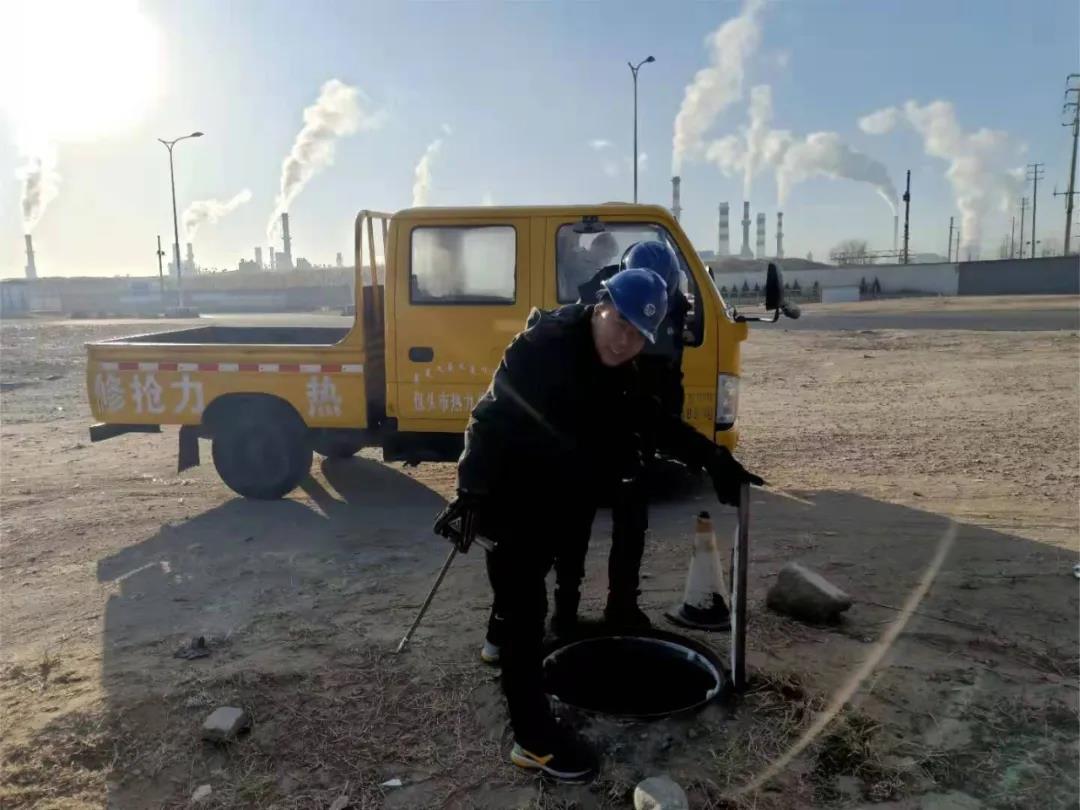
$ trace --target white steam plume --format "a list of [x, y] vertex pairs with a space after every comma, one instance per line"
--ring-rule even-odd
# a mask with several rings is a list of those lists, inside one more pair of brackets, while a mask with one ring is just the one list
[[795, 185], [816, 176], [847, 179], [872, 185], [895, 215], [896, 211], [897, 192], [885, 166], [874, 159], [842, 142], [836, 132], [819, 132], [810, 134], [802, 141], [794, 143], [787, 149], [777, 170], [778, 198], [781, 205], [785, 203], [791, 188]]
[[895, 107], [877, 111], [860, 119], [860, 127], [869, 132], [875, 132], [874, 123], [882, 121], [905, 122], [922, 137], [925, 154], [948, 162], [946, 177], [952, 186], [955, 203], [961, 214], [961, 237], [965, 246], [977, 246], [981, 240], [983, 220], [992, 209], [1006, 210], [1023, 189], [1023, 172], [1013, 167], [1013, 161], [1023, 152], [1023, 145], [1014, 140], [1007, 132], [984, 129], [966, 133], [957, 121], [954, 107], [951, 102], [940, 100], [922, 106], [910, 99], [901, 110]]
[[56, 197], [59, 190], [60, 176], [57, 170], [56, 150], [52, 145], [46, 143], [33, 150], [24, 153], [22, 162], [16, 171], [16, 176], [21, 182], [22, 187], [21, 200], [22, 221], [24, 233], [32, 233], [49, 203]]
[[412, 207], [427, 206], [431, 181], [431, 167], [434, 159], [441, 149], [443, 141], [438, 137], [427, 146], [414, 171], [415, 176], [412, 194]]
[[186, 242], [193, 242], [200, 226], [204, 224], [214, 224], [237, 208], [251, 200], [252, 194], [250, 190], [244, 189], [228, 200], [209, 199], [193, 202], [183, 211], [182, 220]]
[[759, 85], [751, 90], [747, 125], [743, 127], [741, 136], [730, 135], [712, 142], [706, 151], [706, 158], [728, 176], [742, 173], [744, 182], [744, 199], [751, 199], [753, 177], [768, 166], [776, 173], [779, 204], [784, 205], [793, 185], [816, 176], [848, 179], [873, 185], [895, 214], [897, 193], [885, 167], [879, 162], [843, 143], [836, 132], [813, 133], [800, 141], [787, 130], [772, 129], [772, 94], [769, 85]]
[[311, 178], [320, 171], [333, 163], [336, 140], [359, 130], [377, 129], [384, 122], [385, 116], [381, 111], [372, 112], [361, 107], [367, 100], [357, 88], [345, 84], [337, 79], [331, 79], [324, 84], [315, 103], [303, 111], [303, 126], [297, 135], [289, 154], [283, 161], [280, 182], [280, 188], [267, 228], [267, 235], [272, 238], [278, 226], [281, 214], [288, 211], [292, 202]]
[[759, 14], [764, 5], [764, 0], [745, 0], [740, 14], [726, 22], [707, 37], [710, 65], [697, 72], [689, 85], [685, 88], [683, 101], [674, 122], [672, 167], [674, 174], [679, 175], [684, 158], [701, 149], [705, 135], [719, 114], [729, 106], [742, 98], [746, 62], [756, 50], [760, 42]]
[[901, 112], [895, 107], [888, 107], [862, 117], [858, 121], [858, 126], [864, 133], [875, 135], [885, 134], [893, 130], [901, 120]]

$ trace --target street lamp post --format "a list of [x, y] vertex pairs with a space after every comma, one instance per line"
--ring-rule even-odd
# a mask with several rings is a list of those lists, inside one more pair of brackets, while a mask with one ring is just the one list
[[178, 233], [178, 222], [173, 161], [173, 148], [175, 144], [184, 139], [202, 137], [203, 133], [199, 130], [188, 135], [168, 141], [163, 139], [158, 139], [167, 149], [169, 154], [170, 176], [174, 225], [174, 261], [177, 275], [178, 307], [182, 308], [184, 305], [182, 283], [182, 268], [180, 258], [180, 253]]
[[638, 203], [638, 117], [637, 112], [638, 104], [637, 81], [638, 72], [643, 64], [655, 62], [655, 58], [650, 55], [636, 65], [632, 63], [628, 62], [633, 78], [633, 153], [632, 157], [633, 167], [633, 202]]

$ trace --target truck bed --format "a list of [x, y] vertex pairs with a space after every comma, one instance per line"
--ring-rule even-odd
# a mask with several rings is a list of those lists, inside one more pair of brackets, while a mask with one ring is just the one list
[[212, 325], [174, 331], [152, 333], [101, 341], [100, 345], [137, 344], [231, 345], [303, 346], [330, 346], [338, 343], [350, 332], [348, 327], [235, 326], [224, 326]]

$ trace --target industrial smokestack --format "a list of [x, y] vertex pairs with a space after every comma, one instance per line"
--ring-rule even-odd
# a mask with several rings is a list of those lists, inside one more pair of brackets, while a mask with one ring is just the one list
[[778, 259], [783, 258], [783, 212], [777, 212], [776, 237], [776, 258]]
[[720, 203], [719, 208], [718, 235], [718, 256], [726, 256], [730, 254], [730, 241], [729, 228], [730, 220], [728, 203]]
[[680, 194], [681, 178], [675, 175], [672, 179], [672, 213], [677, 222], [680, 220], [682, 210], [680, 200]]
[[740, 258], [753, 258], [753, 254], [750, 249], [749, 244], [749, 235], [751, 222], [750, 217], [750, 203], [745, 200], [743, 205], [742, 234], [742, 245], [740, 251]]
[[195, 264], [194, 260], [193, 247], [192, 243], [186, 243], [186, 262], [187, 266], [184, 270], [194, 271]]
[[283, 251], [287, 270], [292, 267], [291, 238], [289, 227], [289, 220], [288, 213], [284, 212], [281, 216], [281, 221], [283, 244]]
[[272, 245], [268, 247], [268, 270], [276, 270], [275, 255], [275, 251]]
[[25, 236], [25, 240], [27, 263], [25, 268], [26, 278], [29, 280], [37, 280], [37, 271], [35, 258], [34, 254], [31, 234], [27, 233]]
[[766, 215], [763, 213], [757, 213], [757, 222], [756, 245], [758, 258], [764, 258], [766, 254]]
[[258, 270], [263, 270], [262, 251], [261, 247], [257, 246], [254, 249], [255, 263]]

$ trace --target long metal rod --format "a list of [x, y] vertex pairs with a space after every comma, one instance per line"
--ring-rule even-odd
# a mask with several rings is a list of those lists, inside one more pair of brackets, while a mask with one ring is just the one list
[[457, 547], [453, 546], [440, 570], [434, 583], [412, 624], [402, 638], [394, 653], [399, 655], [408, 643], [423, 618], [448, 571], [458, 552]]
[[733, 687], [738, 692], [744, 691], [746, 684], [745, 651], [746, 651], [747, 597], [750, 486], [743, 482], [740, 491], [732, 576], [731, 623], [731, 658], [730, 662]]
[[633, 80], [633, 93], [634, 97], [633, 112], [633, 153], [632, 157], [633, 165], [633, 177], [634, 181], [633, 194], [633, 202], [638, 203], [638, 102], [637, 69], [632, 68]]

